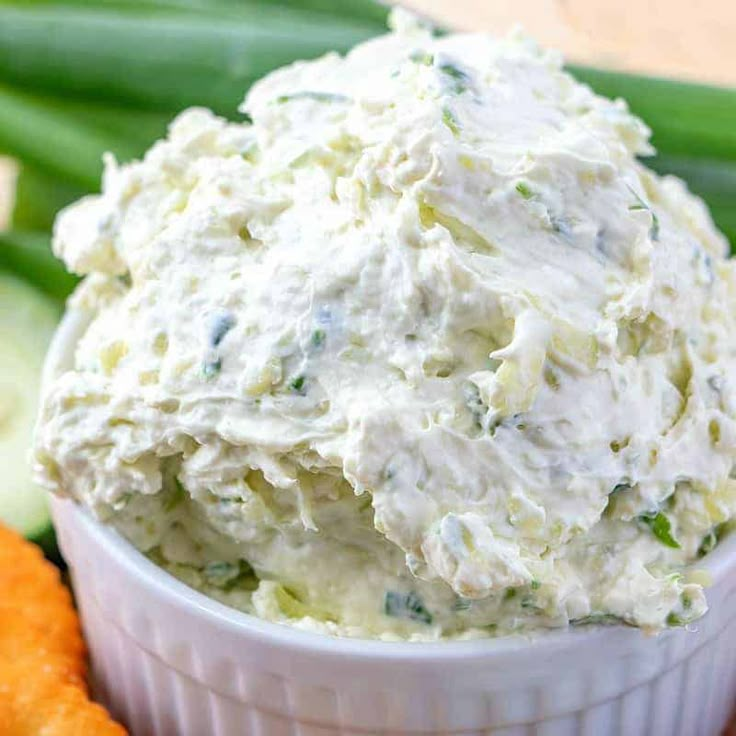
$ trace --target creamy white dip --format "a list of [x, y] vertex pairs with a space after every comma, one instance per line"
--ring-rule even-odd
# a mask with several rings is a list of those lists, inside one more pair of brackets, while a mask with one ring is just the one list
[[521, 36], [455, 35], [437, 39], [407, 17], [395, 16], [395, 32], [358, 47], [344, 59], [335, 54], [278, 70], [253, 87], [242, 108], [249, 120], [231, 124], [200, 108], [184, 112], [142, 161], [120, 166], [108, 159], [102, 193], [70, 207], [57, 221], [54, 247], [72, 271], [87, 276], [72, 302], [95, 313], [70, 370], [49, 386], [39, 423], [35, 454], [37, 475], [51, 491], [76, 498], [178, 576], [219, 598], [268, 619], [341, 635], [418, 639], [486, 635], [592, 621], [621, 621], [653, 630], [686, 623], [706, 611], [701, 575], [686, 567], [710, 548], [736, 508], [736, 481], [731, 478], [736, 442], [736, 272], [703, 204], [674, 179], [657, 177], [635, 159], [650, 152], [647, 128], [620, 103], [598, 97], [562, 70], [560, 58]]

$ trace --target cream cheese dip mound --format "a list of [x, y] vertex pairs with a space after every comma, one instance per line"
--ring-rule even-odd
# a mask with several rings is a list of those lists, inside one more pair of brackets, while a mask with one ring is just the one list
[[676, 179], [657, 177], [635, 159], [650, 152], [647, 128], [620, 103], [602, 99], [561, 70], [561, 59], [520, 36], [455, 35], [438, 39], [407, 17], [394, 16], [395, 32], [358, 47], [344, 59], [335, 54], [275, 71], [252, 89], [242, 108], [248, 121], [231, 124], [200, 108], [184, 112], [141, 162], [120, 166], [108, 159], [102, 193], [68, 208], [56, 223], [55, 249], [73, 272], [87, 276], [71, 303], [94, 314], [70, 369], [48, 387], [36, 436], [36, 475], [54, 492], [77, 499], [174, 574], [219, 599], [273, 621], [340, 635], [416, 639], [494, 635], [581, 623], [616, 621], [653, 630], [691, 622], [705, 612], [704, 574], [692, 570], [736, 511], [736, 480], [731, 478], [736, 446], [736, 272], [704, 206]]

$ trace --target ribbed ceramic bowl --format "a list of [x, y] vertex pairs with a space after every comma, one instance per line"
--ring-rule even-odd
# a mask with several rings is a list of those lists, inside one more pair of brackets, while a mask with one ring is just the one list
[[[53, 512], [62, 551], [69, 565], [91, 655], [93, 677], [98, 696], [135, 736], [159, 735], [206, 736], [326, 736], [336, 734], [493, 734], [497, 736], [639, 736], [691, 736], [720, 734], [736, 695], [736, 538], [727, 539], [704, 562], [714, 578], [709, 594], [711, 611], [690, 630], [670, 630], [655, 638], [626, 627], [594, 627], [522, 638], [440, 643], [390, 643], [330, 638], [269, 623], [220, 605], [166, 574], [111, 530], [101, 525], [68, 500], [53, 500]], [[86, 319], [82, 313], [65, 317], [48, 357], [47, 378], [65, 369]]]

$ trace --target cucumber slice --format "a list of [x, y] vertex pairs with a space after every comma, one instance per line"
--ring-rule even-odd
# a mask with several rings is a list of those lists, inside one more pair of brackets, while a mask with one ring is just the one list
[[0, 520], [17, 530], [28, 538], [40, 540], [48, 536], [51, 526], [50, 517], [44, 490], [32, 483], [28, 456], [37, 411], [41, 374], [45, 353], [60, 316], [58, 307], [33, 286], [4, 272], [0, 272], [0, 466], [2, 473], [0, 484]]

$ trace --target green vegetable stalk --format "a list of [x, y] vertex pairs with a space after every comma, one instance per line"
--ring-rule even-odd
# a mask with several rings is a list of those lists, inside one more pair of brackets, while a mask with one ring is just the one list
[[[231, 117], [249, 85], [272, 69], [299, 59], [312, 59], [330, 50], [345, 51], [380, 32], [379, 24], [338, 14], [329, 15], [261, 2], [244, 2], [236, 4], [216, 3], [214, 11], [195, 16], [190, 13], [164, 11], [150, 3], [142, 8], [129, 4], [121, 7], [68, 3], [0, 4], [0, 81], [30, 90], [165, 111], [174, 111], [199, 104]], [[226, 16], [219, 10], [224, 6], [231, 10]]]
[[143, 147], [140, 141], [131, 140], [109, 132], [102, 127], [83, 119], [55, 100], [40, 97], [7, 87], [0, 86], [0, 151], [9, 154], [46, 172], [57, 176], [69, 183], [90, 191], [97, 190], [102, 169], [101, 151], [114, 151], [123, 159], [132, 158], [140, 154]]
[[39, 232], [9, 231], [11, 232], [0, 232], [0, 268], [10, 271], [34, 284], [50, 296], [60, 300], [65, 299], [77, 283], [77, 279], [66, 271], [62, 263], [53, 256], [50, 246], [50, 238], [47, 233]]

